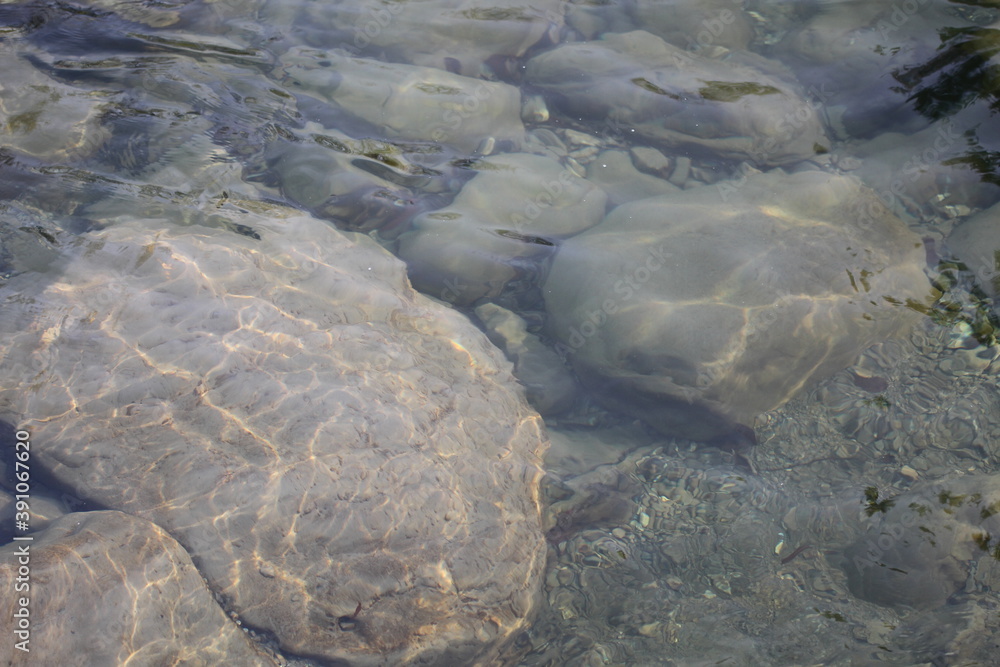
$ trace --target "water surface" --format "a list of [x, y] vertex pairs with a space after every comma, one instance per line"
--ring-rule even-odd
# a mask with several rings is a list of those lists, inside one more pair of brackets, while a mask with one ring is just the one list
[[[290, 207], [369, 238], [406, 262], [413, 286], [480, 325], [505, 352], [552, 435], [541, 486], [548, 553], [538, 610], [496, 660], [510, 665], [838, 665], [992, 665], [1000, 631], [995, 610], [1000, 564], [992, 520], [1000, 455], [995, 304], [1000, 190], [998, 112], [1000, 10], [990, 1], [770, 2], [363, 1], [10, 2], [0, 5], [0, 271], [5, 282], [26, 275], [55, 281], [72, 240], [112, 228], [210, 227], [244, 240], [261, 237], [250, 219]], [[753, 413], [732, 411], [742, 384], [717, 406], [705, 398], [721, 379], [692, 373], [680, 420], [651, 418], [659, 403], [642, 403], [588, 372], [580, 358], [592, 340], [617, 341], [604, 326], [613, 309], [592, 320], [553, 317], [564, 304], [547, 286], [554, 262], [599, 266], [574, 240], [619, 206], [707, 187], [691, 214], [723, 219], [756, 178], [812, 171], [849, 176], [919, 242], [905, 259], [934, 297], [910, 304], [908, 320], [880, 342], [799, 386], [796, 362], [827, 341], [855, 335], [832, 324], [810, 330], [801, 347], [779, 346], [793, 388]], [[737, 256], [715, 234], [692, 250], [622, 239], [624, 268], [597, 276], [617, 294], [614, 310], [635, 306], [643, 317], [667, 299], [651, 289], [660, 266], [690, 265], [710, 277], [691, 282], [714, 298], [722, 287], [710, 281]], [[801, 247], [775, 264], [755, 267], [765, 287], [845, 272]], [[671, 357], [669, 341], [653, 341], [626, 360], [641, 375], [654, 376], [672, 364], [680, 378], [697, 360]], [[699, 312], [681, 329], [699, 345], [732, 332]], [[57, 513], [93, 507], [39, 472]], [[779, 184], [763, 207], [775, 216], [806, 217]], [[749, 347], [788, 313], [777, 306], [761, 309]], [[289, 664], [322, 664], [316, 656], [300, 655], [253, 628]], [[923, 524], [897, 512], [912, 505], [929, 508]], [[961, 535], [945, 548], [926, 534]], [[354, 631], [354, 615], [344, 612], [339, 630]], [[857, 216], [836, 224], [864, 227], [864, 209]], [[879, 573], [906, 569], [902, 582]], [[6, 377], [6, 390], [26, 380]]]

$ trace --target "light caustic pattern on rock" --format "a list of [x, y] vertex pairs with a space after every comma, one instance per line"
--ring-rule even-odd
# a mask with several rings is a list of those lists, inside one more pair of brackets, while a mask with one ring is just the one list
[[564, 243], [545, 285], [550, 333], [566, 348], [581, 376], [598, 391], [604, 401], [644, 419], [664, 431], [699, 439], [716, 437], [726, 430], [731, 419], [748, 425], [756, 414], [775, 408], [802, 389], [848, 366], [864, 348], [908, 329], [932, 292], [924, 271], [922, 241], [854, 179], [815, 171], [788, 175], [777, 172], [755, 175], [724, 193], [712, 186], [630, 203], [616, 208], [602, 223]]
[[[29, 541], [13, 542], [0, 548], [0, 585], [13, 593], [0, 597], [0, 613], [13, 620], [18, 596], [28, 596], [29, 627], [28, 653], [19, 651], [11, 641], [0, 643], [0, 664], [56, 664], [69, 667], [97, 665], [208, 664], [235, 664], [257, 667], [273, 666], [277, 663], [256, 648], [243, 631], [230, 621], [214, 600], [186, 551], [160, 527], [136, 517], [111, 510], [66, 515]], [[19, 575], [17, 562], [27, 549], [28, 575]], [[15, 589], [19, 577], [28, 587]]]
[[285, 651], [360, 664], [404, 664], [412, 660], [470, 661], [497, 648], [526, 622], [534, 605], [544, 554], [538, 507], [539, 456], [545, 442], [538, 417], [526, 404], [505, 359], [466, 318], [413, 292], [401, 263], [363, 236], [349, 238], [315, 218], [239, 215], [260, 239], [199, 227], [144, 228], [141, 223], [124, 224], [74, 241], [61, 273], [48, 283], [30, 274], [13, 279], [2, 292], [0, 416], [32, 431], [34, 461], [47, 468], [76, 495], [151, 520], [177, 538], [225, 604], [248, 625], [274, 633]]

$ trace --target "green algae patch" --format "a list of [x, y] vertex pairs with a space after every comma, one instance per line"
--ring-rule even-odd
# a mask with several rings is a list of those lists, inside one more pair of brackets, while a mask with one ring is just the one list
[[698, 90], [699, 95], [708, 100], [722, 102], [733, 102], [749, 95], [761, 96], [782, 93], [779, 89], [773, 86], [749, 82], [703, 81], [706, 85]]

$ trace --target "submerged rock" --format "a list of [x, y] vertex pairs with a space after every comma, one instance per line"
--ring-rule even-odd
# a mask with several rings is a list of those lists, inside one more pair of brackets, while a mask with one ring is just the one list
[[639, 171], [628, 154], [617, 150], [606, 150], [595, 157], [594, 161], [589, 164], [587, 170], [587, 179], [602, 187], [607, 194], [610, 203], [614, 206], [630, 201], [676, 192], [679, 188], [667, 180]]
[[969, 146], [957, 122], [942, 121], [935, 126], [912, 134], [884, 133], [874, 139], [843, 144], [833, 155], [838, 164], [853, 169], [851, 173], [875, 191], [886, 205], [903, 220], [919, 222], [954, 219], [968, 214], [970, 210], [995, 204], [1000, 193], [996, 185], [988, 182], [964, 159]]
[[826, 150], [830, 146], [813, 105], [805, 99], [790, 76], [783, 78], [769, 72], [781, 68], [761, 58], [744, 57], [752, 65], [707, 58], [678, 48], [643, 30], [622, 34], [609, 34], [594, 42], [565, 44], [533, 58], [527, 65], [526, 81], [550, 93], [553, 106], [574, 119], [614, 123], [632, 129], [640, 136], [667, 146], [705, 149], [724, 158], [753, 161], [760, 165], [779, 165], [795, 163]]
[[179, 540], [223, 603], [248, 626], [273, 634], [287, 652], [357, 665], [454, 664], [489, 658], [526, 625], [534, 606], [545, 556], [538, 505], [539, 457], [545, 443], [538, 414], [528, 408], [505, 359], [465, 317], [414, 292], [401, 263], [363, 236], [347, 237], [319, 220], [299, 215], [281, 218], [273, 206], [269, 216], [219, 208], [255, 233], [252, 237], [214, 228], [130, 222], [79, 239], [67, 249], [61, 275], [22, 274], [11, 279], [1, 290], [0, 417], [32, 432], [32, 461], [80, 498], [151, 520]]
[[497, 297], [506, 286], [525, 271], [523, 262], [552, 253], [557, 241], [582, 231], [598, 223], [605, 213], [606, 194], [599, 188], [574, 174], [552, 158], [529, 154], [502, 154], [476, 162], [477, 175], [466, 184], [450, 206], [418, 216], [414, 221], [412, 230], [400, 236], [399, 255], [409, 265], [411, 278], [418, 289], [452, 303], [467, 305], [482, 297]]
[[383, 138], [445, 143], [467, 153], [474, 152], [487, 137], [516, 146], [523, 140], [524, 130], [521, 120], [521, 96], [518, 89], [508, 84], [462, 76], [437, 69], [348, 57], [341, 53], [295, 47], [281, 57], [282, 72], [288, 91], [315, 94], [374, 127]]
[[[959, 63], [958, 54], [945, 52], [948, 42], [956, 37], [969, 35], [990, 11], [984, 6], [967, 9], [947, 0], [914, 0], [910, 3], [891, 0], [846, 0], [815, 5], [806, 21], [797, 23], [774, 48], [775, 55], [793, 69], [800, 80], [813, 86], [826, 107], [831, 126], [838, 134], [859, 137], [873, 137], [884, 131], [902, 132], [922, 129], [930, 123], [920, 110], [920, 96], [915, 94], [918, 83], [930, 70], [935, 83], [953, 84], [930, 63]], [[965, 106], [971, 81], [958, 81], [958, 86], [946, 93], [949, 101]], [[981, 70], [978, 59], [974, 66], [958, 65], [975, 81], [986, 82], [992, 78]], [[977, 12], [981, 18], [969, 20]]]
[[[165, 530], [145, 520], [113, 510], [70, 514], [60, 518], [43, 531], [35, 533], [31, 542], [13, 542], [0, 548], [0, 582], [9, 593], [0, 600], [0, 611], [6, 619], [14, 619], [20, 596], [29, 598], [30, 640], [26, 646], [33, 652], [23, 654], [15, 648], [13, 636], [0, 647], [0, 659], [5, 664], [22, 664], [16, 656], [44, 655], [44, 663], [72, 666], [142, 664], [234, 664], [265, 667], [279, 664], [254, 646], [248, 635], [224, 614], [186, 552]], [[29, 587], [17, 594], [18, 557], [28, 545]]]
[[129, 2], [122, 0], [84, 0], [83, 4], [93, 6], [99, 10], [112, 11], [130, 21], [156, 28], [162, 28], [176, 24], [180, 19], [180, 12], [168, 8], [172, 5], [166, 4], [162, 7], [150, 4]]
[[527, 323], [514, 313], [493, 303], [485, 303], [475, 309], [476, 316], [480, 319], [487, 334], [492, 342], [502, 349], [514, 365], [515, 376], [525, 386], [528, 400], [544, 416], [562, 413], [569, 409], [572, 405], [576, 388], [571, 374], [557, 354], [535, 335], [527, 331]]
[[957, 226], [947, 239], [948, 247], [976, 275], [978, 285], [989, 295], [994, 297], [1000, 294], [1000, 203], [990, 208], [970, 217]]
[[111, 133], [102, 125], [101, 117], [117, 94], [114, 90], [89, 90], [68, 85], [27, 64], [29, 60], [4, 52], [0, 57], [0, 67], [5, 72], [0, 87], [0, 150], [8, 149], [46, 161], [56, 162], [89, 157], [99, 150]]
[[[265, 155], [266, 165], [284, 196], [299, 205], [306, 207], [316, 216], [333, 221], [342, 229], [367, 233], [378, 230], [380, 238], [390, 238], [398, 234], [420, 209], [423, 198], [445, 191], [447, 180], [439, 171], [413, 164], [398, 146], [390, 142], [370, 139], [358, 140], [338, 132], [330, 131], [299, 138], [295, 141], [277, 140], [267, 147]], [[425, 210], [434, 204], [422, 206]]]
[[971, 573], [978, 572], [977, 582], [993, 589], [1000, 583], [1000, 538], [1000, 475], [977, 475], [940, 482], [891, 499], [877, 499], [874, 492], [869, 498], [869, 505], [876, 518], [866, 535], [845, 552], [844, 567], [852, 593], [863, 599], [887, 606], [903, 606], [925, 609], [941, 606], [965, 585]]
[[[916, 45], [908, 37], [912, 23], [905, 32], [884, 22], [896, 4], [890, 0], [851, 0], [818, 6], [812, 16], [794, 26], [774, 48], [802, 80], [815, 87], [832, 118], [832, 126], [842, 134], [865, 135], [876, 132], [888, 122], [897, 128], [914, 120], [912, 112], [907, 106], [905, 98], [892, 90], [899, 83], [892, 77], [886, 75], [893, 67], [914, 62]], [[922, 15], [914, 24], [925, 26]]]
[[633, 11], [637, 25], [676, 46], [692, 50], [697, 48], [724, 47], [730, 49], [746, 49], [753, 35], [753, 28], [749, 17], [739, 2], [731, 0], [673, 0], [665, 3], [659, 0], [636, 0]]
[[517, 58], [542, 39], [555, 37], [563, 23], [562, 16], [565, 5], [561, 0], [468, 0], [417, 0], [407, 2], [385, 2], [381, 0], [364, 0], [348, 3], [288, 2], [284, 0], [271, 0], [262, 11], [264, 20], [270, 25], [281, 23], [294, 25], [294, 33], [313, 46], [344, 48], [356, 54], [384, 53], [387, 60], [437, 68], [475, 77], [481, 76], [485, 67], [498, 58]]
[[708, 440], [728, 432], [733, 422], [749, 424], [755, 415], [780, 405], [803, 388], [848, 366], [866, 346], [907, 330], [919, 315], [908, 305], [924, 304], [932, 290], [923, 272], [924, 256], [922, 241], [853, 178], [813, 171], [789, 175], [774, 171], [736, 181], [633, 202], [614, 209], [601, 224], [563, 243], [544, 286], [550, 333], [566, 350], [579, 374], [603, 402], [641, 418], [669, 434]]

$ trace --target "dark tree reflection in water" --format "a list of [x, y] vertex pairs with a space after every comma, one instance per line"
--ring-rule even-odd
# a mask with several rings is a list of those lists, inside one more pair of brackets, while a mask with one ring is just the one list
[[[951, 158], [944, 164], [965, 165], [981, 175], [982, 180], [1000, 186], [1000, 144], [995, 116], [1000, 110], [1000, 28], [977, 27], [943, 27], [938, 30], [941, 43], [936, 54], [924, 63], [895, 70], [892, 75], [899, 83], [898, 92], [908, 95], [908, 100], [919, 113], [934, 121], [939, 121], [967, 110], [979, 119], [980, 123], [966, 130], [965, 136], [969, 147], [964, 155]], [[961, 3], [982, 6], [998, 6], [993, 0], [971, 0]]]

